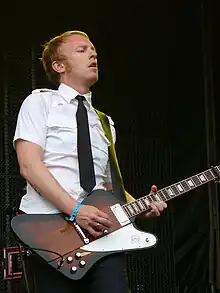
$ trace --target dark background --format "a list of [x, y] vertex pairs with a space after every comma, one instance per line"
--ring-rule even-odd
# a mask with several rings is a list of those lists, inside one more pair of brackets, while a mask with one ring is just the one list
[[[1, 11], [1, 35], [0, 140], [0, 175], [1, 247], [13, 245], [10, 228], [10, 217], [6, 213], [6, 208], [17, 206], [23, 191], [24, 183], [19, 174], [15, 153], [12, 144], [17, 114], [23, 100], [35, 87], [49, 87], [39, 60], [43, 44], [51, 38], [67, 30], [81, 29], [87, 33], [98, 50], [99, 72], [99, 80], [93, 89], [93, 100], [94, 106], [110, 115], [114, 120], [117, 132], [117, 152], [126, 188], [137, 198], [149, 192], [150, 186], [155, 183], [161, 188], [205, 170], [212, 164], [219, 164], [219, 97], [220, 91], [219, 28], [220, 5], [218, 0], [179, 1], [169, 0], [145, 2], [105, 1], [58, 3], [29, 3], [25, 5], [9, 3]], [[139, 222], [142, 228], [158, 235], [158, 247], [147, 251], [128, 255], [128, 270], [132, 293], [141, 292], [159, 293], [186, 292], [204, 293], [217, 291], [220, 287], [218, 266], [219, 248], [218, 188], [213, 183], [199, 188], [170, 202], [168, 210], [158, 219]], [[0, 279], [0, 293], [15, 292], [16, 285]]]

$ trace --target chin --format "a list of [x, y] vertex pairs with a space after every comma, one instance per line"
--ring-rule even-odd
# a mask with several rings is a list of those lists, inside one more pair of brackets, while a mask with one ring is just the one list
[[88, 80], [88, 81], [90, 85], [91, 86], [95, 84], [98, 80], [98, 76], [96, 76], [98, 75], [94, 76]]

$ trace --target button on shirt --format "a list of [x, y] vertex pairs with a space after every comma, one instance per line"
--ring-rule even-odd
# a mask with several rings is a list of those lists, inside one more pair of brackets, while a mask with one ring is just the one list
[[[76, 200], [81, 201], [85, 198], [86, 193], [80, 186], [78, 161], [77, 150], [77, 131], [76, 114], [78, 102], [75, 98], [79, 93], [65, 84], [61, 84], [58, 90], [41, 89], [33, 91], [24, 101], [19, 112], [15, 134], [13, 142], [19, 139], [21, 139], [35, 143], [41, 146], [44, 150], [43, 163], [64, 189]], [[94, 109], [91, 103], [91, 92], [84, 95], [85, 99], [84, 103], [88, 111], [88, 116], [93, 157], [96, 180], [96, 185], [94, 189], [105, 189], [104, 182], [111, 182], [110, 171], [108, 159], [108, 147], [110, 143], [106, 137], [101, 125], [101, 122]], [[20, 209], [26, 213], [47, 213], [45, 214], [59, 213], [60, 211], [50, 203], [41, 195], [27, 182], [27, 192], [21, 199]], [[115, 140], [115, 131], [112, 120], [108, 116], [109, 119], [114, 142]]]

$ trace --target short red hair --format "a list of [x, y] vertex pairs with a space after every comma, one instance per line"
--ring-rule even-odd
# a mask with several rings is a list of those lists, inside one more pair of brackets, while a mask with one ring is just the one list
[[74, 31], [69, 31], [65, 32], [62, 34], [55, 37], [49, 41], [44, 45], [44, 49], [43, 51], [41, 60], [45, 71], [48, 78], [53, 83], [57, 85], [59, 84], [60, 80], [60, 74], [53, 69], [52, 66], [53, 61], [61, 61], [65, 60], [65, 56], [62, 55], [59, 50], [60, 46], [64, 43], [67, 38], [72, 35], [81, 35], [89, 39], [88, 35], [85, 33], [81, 31], [73, 30]]

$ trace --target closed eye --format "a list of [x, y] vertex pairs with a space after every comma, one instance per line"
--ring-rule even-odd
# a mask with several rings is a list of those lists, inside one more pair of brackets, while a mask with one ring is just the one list
[[[76, 49], [77, 52], [85, 52], [89, 47], [88, 45], [84, 45], [82, 46], [78, 46]], [[91, 47], [91, 50], [95, 52], [96, 54], [96, 50], [93, 45], [92, 47], [91, 45], [90, 49]]]
[[78, 47], [76, 51], [79, 52], [85, 52], [85, 48], [81, 47], [79, 47], [79, 49]]

